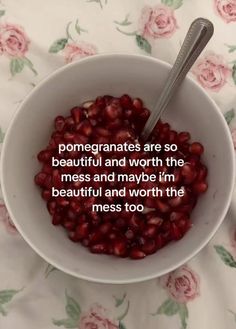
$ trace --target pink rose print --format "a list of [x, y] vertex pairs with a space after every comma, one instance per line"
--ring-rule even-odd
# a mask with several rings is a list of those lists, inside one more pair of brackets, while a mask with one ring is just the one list
[[[236, 128], [232, 130], [231, 133], [232, 138], [235, 150], [236, 150]], [[235, 235], [235, 248], [236, 246], [236, 233]]]
[[119, 325], [118, 321], [111, 320], [107, 314], [107, 310], [102, 307], [102, 306], [98, 304], [93, 304], [95, 305], [92, 305], [89, 311], [81, 314], [81, 317], [80, 317], [78, 329], [119, 329]]
[[215, 7], [217, 12], [220, 16], [226, 23], [235, 22], [236, 22], [236, 0], [214, 0], [215, 2]]
[[10, 218], [7, 210], [3, 202], [1, 200], [0, 202], [0, 221], [5, 227], [6, 231], [10, 234], [14, 234], [18, 233], [16, 229], [16, 228], [12, 222]]
[[23, 57], [28, 50], [28, 46], [30, 42], [30, 41], [26, 35], [23, 28], [20, 26], [12, 24], [1, 24], [0, 27], [0, 54], [5, 54], [11, 57]]
[[152, 7], [147, 6], [143, 8], [139, 22], [141, 34], [146, 37], [157, 38], [168, 38], [172, 36], [176, 30], [178, 26], [177, 25], [176, 19], [174, 15], [174, 11], [170, 7], [162, 5], [159, 5], [152, 8]]
[[166, 275], [160, 279], [161, 284], [168, 292], [171, 297], [176, 301], [180, 303], [185, 303], [194, 299], [200, 294], [199, 285], [199, 279], [196, 273], [195, 273], [186, 265]]
[[226, 84], [228, 78], [231, 74], [231, 69], [225, 62], [222, 56], [216, 54], [212, 52], [208, 52], [204, 57], [199, 59], [194, 66], [192, 71], [195, 76], [200, 84], [206, 89], [216, 92], [220, 91], [222, 87]]
[[64, 49], [64, 55], [66, 63], [69, 63], [77, 59], [82, 58], [88, 56], [95, 55], [97, 52], [96, 47], [92, 45], [81, 41], [80, 42], [72, 44], [66, 44], [66, 45]]

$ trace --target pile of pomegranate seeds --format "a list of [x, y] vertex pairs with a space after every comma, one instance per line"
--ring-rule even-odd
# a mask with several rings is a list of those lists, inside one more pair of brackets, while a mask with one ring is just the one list
[[[203, 146], [197, 142], [190, 142], [190, 135], [187, 131], [178, 133], [172, 129], [168, 123], [158, 122], [150, 138], [150, 142], [163, 145], [174, 143], [178, 145], [178, 150], [174, 152], [162, 152], [157, 155], [163, 159], [169, 156], [184, 159], [185, 163], [183, 167], [155, 167], [137, 168], [125, 167], [116, 168], [80, 167], [62, 167], [56, 168], [51, 166], [51, 160], [53, 156], [59, 159], [80, 158], [84, 155], [78, 152], [69, 152], [58, 153], [58, 144], [113, 143], [134, 143], [138, 140], [145, 123], [149, 116], [149, 110], [144, 107], [141, 99], [131, 99], [127, 94], [119, 98], [108, 96], [99, 97], [89, 106], [74, 107], [68, 117], [59, 116], [55, 118], [55, 129], [51, 136], [48, 146], [38, 154], [38, 159], [43, 165], [41, 170], [35, 177], [35, 183], [42, 188], [42, 197], [47, 203], [47, 207], [52, 219], [53, 225], [60, 225], [64, 227], [72, 241], [79, 242], [93, 253], [108, 254], [135, 259], [140, 259], [155, 252], [171, 241], [181, 239], [191, 226], [190, 215], [197, 202], [198, 197], [207, 190], [206, 178], [207, 174], [207, 169], [201, 161], [201, 156], [204, 151]], [[100, 173], [109, 173], [109, 170], [128, 173], [139, 173], [143, 171], [149, 174], [160, 172], [173, 173], [175, 177], [174, 182], [141, 182], [139, 187], [147, 189], [157, 186], [164, 189], [167, 185], [177, 188], [184, 188], [184, 196], [167, 198], [165, 192], [162, 198], [132, 198], [128, 196], [124, 198], [103, 197], [98, 200], [94, 197], [82, 198], [67, 198], [61, 197], [53, 198], [51, 194], [51, 188], [66, 189], [76, 189], [85, 186], [91, 186], [96, 189], [100, 186], [107, 188], [121, 188], [125, 185], [127, 189], [138, 188], [136, 183], [130, 182], [123, 183], [113, 182], [66, 182], [61, 182], [60, 175], [66, 173], [87, 173], [91, 174]], [[122, 204], [126, 202], [145, 205], [145, 212], [105, 212], [95, 213], [91, 211], [93, 204]], [[96, 156], [117, 158], [125, 155], [118, 153], [98, 153]], [[125, 156], [132, 158], [140, 157], [140, 153], [134, 152]], [[156, 153], [142, 155], [152, 158]]]

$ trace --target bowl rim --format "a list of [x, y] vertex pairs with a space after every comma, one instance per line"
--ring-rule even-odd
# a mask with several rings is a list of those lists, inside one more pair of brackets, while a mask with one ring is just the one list
[[219, 107], [201, 86], [188, 75], [186, 79], [193, 87], [198, 89], [207, 99], [218, 115], [226, 134], [229, 145], [231, 149], [230, 155], [231, 159], [232, 171], [231, 175], [232, 177], [231, 183], [229, 189], [229, 196], [227, 201], [222, 210], [218, 220], [211, 232], [198, 247], [187, 256], [180, 261], [175, 263], [167, 269], [159, 271], [158, 273], [153, 273], [133, 279], [101, 279], [91, 275], [82, 275], [73, 270], [69, 270], [46, 255], [31, 241], [30, 237], [26, 236], [23, 229], [13, 214], [11, 208], [5, 185], [5, 167], [7, 168], [5, 161], [5, 157], [8, 147], [8, 141], [10, 140], [14, 125], [17, 120], [21, 110], [29, 99], [34, 96], [44, 83], [48, 83], [58, 75], [71, 68], [87, 62], [96, 61], [100, 59], [111, 59], [134, 58], [147, 61], [151, 61], [168, 69], [172, 67], [169, 63], [151, 56], [145, 55], [125, 53], [120, 53], [115, 53], [99, 54], [81, 59], [63, 66], [48, 74], [29, 92], [21, 103], [17, 107], [7, 129], [5, 137], [3, 142], [0, 163], [0, 178], [3, 198], [7, 209], [12, 220], [18, 231], [31, 248], [43, 259], [58, 269], [77, 278], [92, 282], [107, 284], [126, 284], [142, 282], [156, 278], [166, 274], [178, 268], [187, 262], [195, 256], [207, 245], [221, 225], [225, 217], [231, 202], [234, 188], [235, 178], [235, 159], [233, 142], [230, 133], [230, 131], [224, 117]]

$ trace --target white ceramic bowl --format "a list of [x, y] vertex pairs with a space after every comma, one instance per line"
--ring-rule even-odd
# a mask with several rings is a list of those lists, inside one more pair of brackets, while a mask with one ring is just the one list
[[153, 58], [142, 56], [116, 54], [94, 56], [63, 67], [48, 77], [36, 87], [32, 91], [20, 106], [7, 132], [2, 152], [1, 175], [2, 187], [7, 208], [14, 223], [24, 238], [35, 251], [47, 261], [61, 270], [77, 277], [93, 281], [107, 283], [128, 283], [142, 281], [162, 275], [176, 268], [187, 261], [203, 248], [211, 238], [223, 220], [230, 203], [234, 180], [234, 155], [232, 143], [228, 128], [222, 115], [216, 105], [198, 85], [188, 77], [165, 113], [164, 118], [177, 130], [186, 130], [190, 132], [193, 139], [201, 142], [205, 147], [204, 161], [210, 170], [208, 178], [209, 188], [206, 194], [201, 197], [192, 215], [193, 227], [180, 241], [171, 243], [155, 254], [139, 261], [135, 261], [108, 256], [91, 254], [86, 248], [72, 242], [68, 239], [64, 230], [53, 226], [44, 201], [41, 198], [39, 190], [35, 185], [33, 179], [40, 167], [36, 157], [37, 153], [47, 144], [52, 129], [54, 117], [59, 114], [67, 114], [70, 108], [87, 100], [93, 99], [99, 95], [109, 94], [117, 96], [127, 93], [133, 96], [137, 96], [144, 100], [147, 107], [152, 108], [164, 83], [170, 69], [169, 65]]

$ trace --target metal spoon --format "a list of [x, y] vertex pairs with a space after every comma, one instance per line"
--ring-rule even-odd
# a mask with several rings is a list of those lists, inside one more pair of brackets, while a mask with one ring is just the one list
[[161, 115], [166, 108], [169, 102], [185, 78], [190, 69], [205, 47], [212, 36], [214, 32], [214, 27], [212, 23], [208, 20], [203, 18], [196, 18], [191, 25], [188, 31], [176, 60], [170, 72], [166, 82], [163, 88], [156, 105], [152, 111], [150, 116], [146, 123], [142, 133], [143, 140], [147, 140], [152, 131]]

